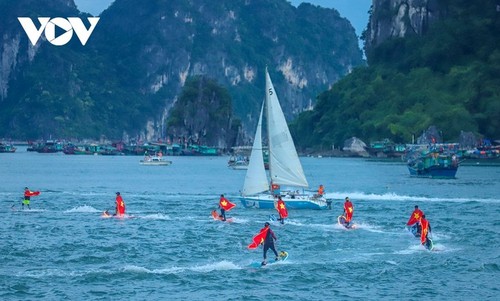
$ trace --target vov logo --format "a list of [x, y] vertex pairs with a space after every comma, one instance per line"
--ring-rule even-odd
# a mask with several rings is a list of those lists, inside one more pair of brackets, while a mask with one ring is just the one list
[[[56, 46], [62, 46], [67, 44], [70, 40], [75, 32], [82, 45], [85, 45], [96, 26], [100, 18], [98, 17], [89, 17], [87, 18], [91, 26], [87, 29], [81, 19], [76, 17], [68, 17], [67, 19], [59, 17], [54, 18], [44, 17], [37, 17], [40, 24], [40, 28], [37, 28], [31, 18], [27, 17], [17, 17], [32, 44], [35, 45], [44, 31], [47, 41]], [[56, 37], [56, 27], [57, 27], [64, 32]]]

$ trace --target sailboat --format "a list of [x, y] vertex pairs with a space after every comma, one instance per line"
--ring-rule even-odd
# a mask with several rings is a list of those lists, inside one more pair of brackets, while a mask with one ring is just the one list
[[[327, 209], [326, 198], [303, 190], [309, 187], [293, 141], [271, 79], [266, 67], [266, 96], [261, 108], [259, 119], [242, 192], [241, 200], [245, 208], [261, 208], [265, 209], [274, 208], [274, 204], [278, 197], [281, 197], [289, 209]], [[269, 158], [269, 180], [264, 165], [262, 139], [262, 123], [264, 112], [266, 117]], [[281, 186], [291, 190], [281, 190]]]

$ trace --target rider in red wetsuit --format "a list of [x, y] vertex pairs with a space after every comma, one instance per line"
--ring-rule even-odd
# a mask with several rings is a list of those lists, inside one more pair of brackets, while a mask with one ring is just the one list
[[354, 208], [353, 210], [353, 205], [348, 196], [345, 199], [344, 208], [345, 220], [348, 226], [350, 222], [351, 222], [353, 214]]
[[284, 220], [288, 217], [288, 214], [285, 203], [282, 199], [280, 195], [276, 204], [276, 210], [278, 211], [279, 217], [278, 221], [279, 220], [281, 224], [284, 224]]
[[119, 216], [123, 216], [125, 213], [125, 204], [122, 197], [121, 198], [120, 192], [116, 192], [116, 215]]
[[420, 237], [422, 246], [423, 245], [426, 245], [428, 240], [428, 235], [430, 231], [431, 233], [431, 228], [430, 224], [426, 218], [425, 219], [425, 214], [421, 217], [420, 221], [421, 227], [421, 237]]

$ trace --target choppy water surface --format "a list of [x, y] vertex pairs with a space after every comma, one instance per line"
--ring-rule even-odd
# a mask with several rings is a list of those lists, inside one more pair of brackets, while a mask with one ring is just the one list
[[[250, 268], [251, 263], [262, 260], [261, 249], [251, 251], [246, 248], [273, 210], [244, 209], [237, 199], [246, 172], [226, 168], [227, 157], [173, 157], [171, 167], [140, 166], [138, 157], [76, 156], [30, 153], [21, 150], [13, 154], [0, 154], [0, 300], [7, 300], [202, 300], [261, 300], [268, 299], [291, 300], [415, 300], [419, 299], [446, 300], [498, 300], [500, 267], [500, 167], [484, 166], [461, 166], [454, 180], [411, 179], [403, 163], [339, 158], [301, 158], [311, 187], [325, 185], [328, 198], [334, 199], [334, 210], [290, 210], [286, 225], [272, 224], [278, 238], [277, 247], [290, 253], [288, 261], [260, 268]], [[415, 204], [425, 212], [432, 226], [435, 250], [429, 253], [403, 228]], [[234, 217], [234, 223], [215, 222], [209, 212], [216, 207], [221, 192], [238, 205], [228, 214]], [[342, 213], [342, 199], [348, 195], [354, 203], [356, 230], [345, 230], [336, 224], [336, 217]], [[100, 219], [101, 211], [114, 208], [114, 194], [120, 190], [132, 219]], [[32, 210], [19, 211], [24, 186], [43, 193], [32, 200]]]

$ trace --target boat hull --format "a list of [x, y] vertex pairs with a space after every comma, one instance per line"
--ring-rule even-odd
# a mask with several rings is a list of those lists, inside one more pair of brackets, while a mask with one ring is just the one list
[[420, 169], [415, 168], [411, 166], [408, 166], [409, 171], [411, 176], [421, 177], [434, 178], [450, 179], [455, 178], [456, 173], [458, 169], [458, 167], [443, 167], [437, 166], [428, 168]]
[[152, 162], [144, 161], [141, 160], [140, 164], [142, 165], [149, 166], [167, 166], [172, 164], [172, 161], [156, 161]]
[[229, 166], [230, 169], [237, 170], [247, 170], [248, 168], [248, 166], [246, 165], [242, 166], [244, 165], [239, 165], [235, 166]]
[[[282, 195], [282, 200], [285, 202], [287, 209], [327, 209], [327, 203], [325, 198], [315, 198], [311, 196], [303, 195], [298, 195], [293, 198], [288, 195]], [[242, 203], [245, 208], [270, 209], [275, 209], [275, 198], [269, 194], [261, 194], [263, 195], [241, 197], [240, 199]]]

